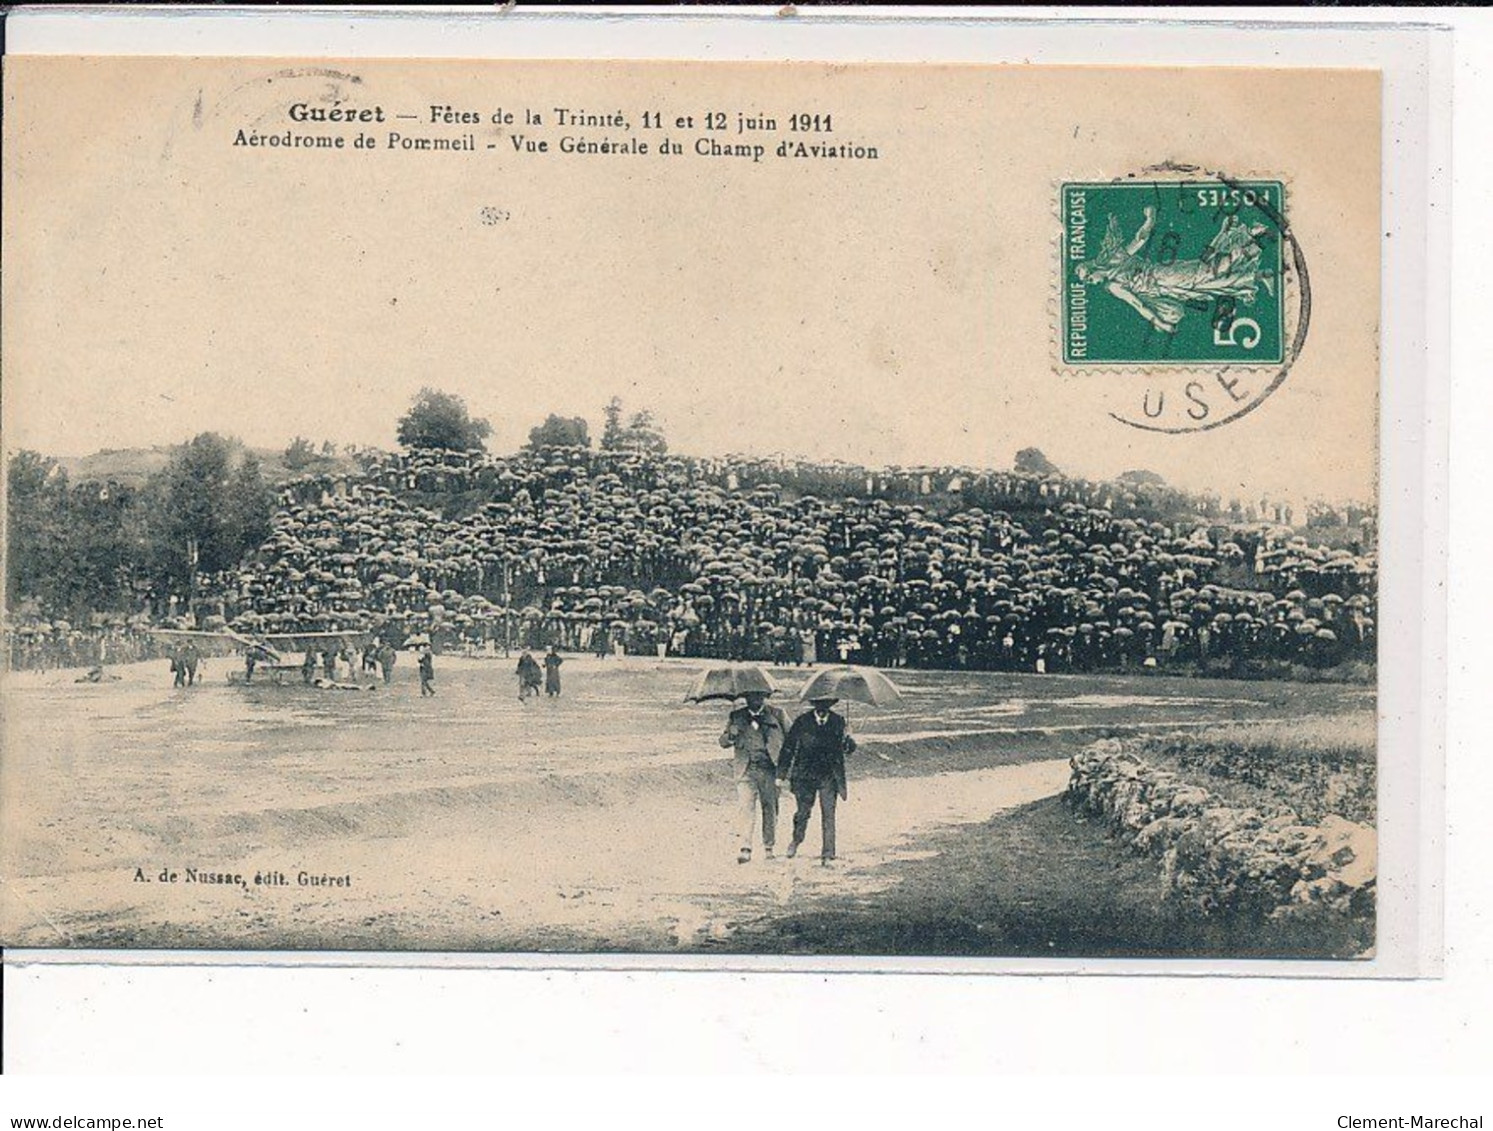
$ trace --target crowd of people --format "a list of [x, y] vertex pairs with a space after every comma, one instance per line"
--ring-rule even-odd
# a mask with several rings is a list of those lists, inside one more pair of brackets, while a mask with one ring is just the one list
[[34, 616], [11, 619], [4, 627], [4, 645], [6, 660], [11, 670], [47, 670], [117, 664], [173, 658], [174, 646], [150, 632], [159, 618], [142, 613], [130, 617], [111, 615], [91, 618], [88, 622], [75, 624], [65, 619], [47, 621]]
[[[500, 457], [479, 453], [367, 454], [362, 474], [307, 476], [284, 485], [270, 538], [236, 570], [196, 578], [195, 592], [154, 611], [154, 621], [251, 633], [364, 630], [399, 639], [426, 632], [437, 649], [622, 651], [795, 663], [830, 660], [873, 665], [1056, 672], [1152, 667], [1242, 671], [1374, 661], [1376, 565], [1368, 511], [1355, 527], [1336, 527], [1336, 544], [1306, 537], [1323, 529], [1228, 517], [1239, 509], [1146, 483], [1091, 483], [1058, 475], [949, 468], [873, 471], [843, 466], [557, 449]], [[148, 613], [79, 628], [59, 623], [16, 625], [9, 641], [13, 665], [114, 662], [150, 652]]]

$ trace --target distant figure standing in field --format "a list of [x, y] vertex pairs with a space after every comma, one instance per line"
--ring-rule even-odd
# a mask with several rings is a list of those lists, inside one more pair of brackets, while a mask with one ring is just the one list
[[836, 804], [848, 797], [844, 756], [854, 752], [856, 744], [848, 733], [844, 717], [832, 710], [836, 699], [816, 699], [811, 701], [811, 709], [796, 719], [789, 731], [777, 769], [777, 781], [788, 781], [796, 801], [791, 841], [786, 854], [794, 858], [803, 840], [816, 799], [820, 804], [822, 828], [821, 862], [827, 864], [836, 858]]
[[517, 667], [517, 673], [519, 684], [519, 701], [525, 703], [530, 695], [538, 697], [543, 679], [543, 674], [538, 663], [527, 649], [520, 657]]
[[435, 690], [433, 684], [435, 678], [432, 651], [430, 645], [424, 645], [421, 650], [418, 662], [422, 697], [435, 695]]
[[303, 684], [309, 686], [314, 682], [317, 664], [316, 654], [313, 649], [307, 649], [301, 667], [301, 673]]
[[194, 644], [188, 642], [176, 651], [172, 659], [172, 669], [174, 676], [174, 687], [189, 687], [195, 685], [200, 659], [200, 653]]
[[767, 705], [765, 692], [747, 692], [744, 697], [746, 705], [731, 712], [726, 727], [719, 740], [720, 746], [734, 750], [735, 776], [738, 803], [737, 822], [741, 845], [737, 863], [749, 863], [752, 857], [752, 844], [757, 812], [760, 805], [764, 856], [773, 856], [778, 805], [778, 790], [775, 775], [777, 759], [784, 748], [788, 730], [787, 717], [781, 709]]
[[799, 639], [801, 651], [801, 662], [809, 666], [817, 664], [817, 639], [814, 630], [805, 629], [799, 635]]
[[392, 673], [398, 656], [392, 645], [385, 641], [380, 644], [375, 651], [375, 659], [380, 671], [384, 685], [392, 683]]
[[552, 645], [544, 660], [545, 686], [546, 695], [557, 698], [561, 693], [561, 677], [560, 668], [564, 661], [557, 651], [556, 647]]

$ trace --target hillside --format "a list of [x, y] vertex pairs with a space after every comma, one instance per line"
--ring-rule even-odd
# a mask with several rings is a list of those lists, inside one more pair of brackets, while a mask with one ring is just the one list
[[[55, 457], [74, 483], [90, 480], [105, 481], [112, 480], [126, 486], [141, 487], [155, 473], [163, 469], [169, 462], [173, 449], [164, 445], [149, 448], [107, 449], [80, 457]], [[277, 484], [308, 472], [339, 472], [355, 474], [359, 468], [348, 456], [315, 457], [307, 467], [293, 471], [284, 464], [284, 450], [239, 447], [254, 454], [260, 460], [264, 477], [270, 484]]]

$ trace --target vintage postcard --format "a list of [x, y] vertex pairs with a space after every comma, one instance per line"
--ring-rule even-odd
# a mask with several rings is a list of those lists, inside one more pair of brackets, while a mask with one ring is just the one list
[[1377, 943], [1381, 81], [1372, 69], [28, 56], [8, 59], [4, 79], [3, 435], [6, 485], [0, 939], [6, 947], [848, 957], [863, 960], [963, 958], [1367, 959]]

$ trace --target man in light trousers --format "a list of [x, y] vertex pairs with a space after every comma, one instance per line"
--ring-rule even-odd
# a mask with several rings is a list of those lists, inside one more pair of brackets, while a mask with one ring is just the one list
[[773, 857], [778, 803], [776, 764], [788, 731], [787, 719], [782, 709], [767, 705], [765, 692], [748, 692], [745, 696], [746, 706], [732, 710], [719, 742], [722, 747], [733, 749], [737, 798], [737, 826], [741, 846], [737, 863], [751, 862], [753, 837], [759, 806], [761, 811], [763, 852], [766, 857]]

